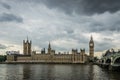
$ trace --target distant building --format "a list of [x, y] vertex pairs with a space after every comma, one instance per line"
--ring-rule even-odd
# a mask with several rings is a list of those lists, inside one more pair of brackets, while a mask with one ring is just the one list
[[41, 51], [41, 54], [45, 54], [46, 52], [45, 53], [45, 49], [44, 47]]
[[31, 49], [32, 41], [31, 40], [29, 41], [27, 37], [27, 41], [23, 40], [23, 51], [24, 55], [31, 55]]
[[6, 51], [7, 56], [7, 60], [12, 61], [16, 61], [17, 60], [17, 56], [21, 54], [20, 53], [19, 51]]
[[18, 56], [11, 55], [7, 55], [7, 61], [9, 62], [13, 61], [20, 62], [36, 62], [51, 63], [83, 63], [88, 62], [88, 61], [89, 56], [92, 57], [93, 59], [94, 55], [94, 43], [92, 37], [91, 38], [89, 45], [90, 51], [90, 55], [88, 56], [89, 55], [85, 54], [85, 49], [80, 49], [79, 51], [76, 49], [72, 49], [72, 54], [65, 54], [60, 52], [57, 54], [55, 53], [55, 49], [54, 51], [51, 47], [50, 41], [48, 45], [48, 50], [46, 54], [45, 49], [45, 48], [41, 50], [41, 53], [37, 53], [36, 55], [36, 51], [32, 51], [31, 53], [31, 41], [29, 42], [28, 38], [26, 42], [24, 39], [23, 44], [23, 55], [16, 55]]
[[21, 53], [18, 51], [6, 51], [6, 54], [9, 55], [19, 55]]
[[91, 60], [94, 59], [94, 43], [92, 35], [89, 43], [89, 56]]

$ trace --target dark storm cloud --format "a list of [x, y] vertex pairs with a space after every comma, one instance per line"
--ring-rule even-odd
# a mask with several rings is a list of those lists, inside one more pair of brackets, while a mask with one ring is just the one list
[[[32, 39], [33, 50], [34, 49], [43, 48], [45, 47], [47, 50], [49, 41], [51, 42], [52, 48], [58, 51], [64, 51], [71, 50], [71, 48], [85, 48], [87, 53], [89, 50], [89, 38], [91, 34], [93, 35], [95, 43], [95, 51], [99, 52], [112, 47], [116, 46], [120, 40], [116, 40], [120, 37], [119, 36], [117, 31], [120, 31], [120, 12], [119, 7], [120, 1], [116, 0], [87, 0], [2, 0], [5, 4], [0, 5], [1, 12], [0, 17], [0, 25], [4, 27], [0, 27], [0, 31], [1, 31], [0, 35], [0, 39], [4, 41], [8, 41], [13, 45], [15, 45], [11, 48], [16, 48], [16, 44], [17, 45], [21, 46], [23, 38], [24, 39], [26, 39], [27, 34], [31, 40]], [[20, 24], [19, 23], [23, 22], [24, 18], [24, 23]], [[6, 46], [8, 47], [7, 50], [11, 46]], [[14, 22], [18, 22], [18, 24], [14, 23]], [[20, 15], [24, 17], [22, 18], [23, 17], [18, 16]], [[13, 22], [9, 24], [8, 22]], [[117, 36], [119, 37], [117, 39], [116, 35]]]
[[0, 49], [6, 49], [8, 47], [2, 44], [0, 44]]
[[90, 13], [104, 13], [106, 11], [112, 12], [116, 12], [116, 11], [120, 10], [120, 0], [82, 0], [82, 4], [84, 5], [84, 11]]
[[114, 22], [116, 23], [109, 23], [109, 25], [105, 25], [102, 23], [92, 23], [89, 27], [89, 31], [94, 32], [99, 32], [112, 31], [118, 31], [119, 33], [120, 29], [120, 23], [118, 23]]
[[11, 9], [11, 6], [10, 5], [6, 3], [0, 2], [0, 6], [1, 4], [4, 8], [8, 9]]
[[19, 23], [23, 22], [23, 19], [20, 17], [13, 14], [6, 13], [2, 13], [1, 15], [0, 13], [0, 22], [10, 22], [14, 21]]
[[42, 2], [48, 6], [48, 8], [52, 8], [50, 9], [55, 8], [62, 10], [66, 13], [71, 14], [74, 12], [79, 13], [91, 14], [98, 13], [103, 13], [107, 11], [111, 12], [115, 12], [119, 10], [120, 10], [120, 0], [45, 0], [41, 1], [39, 0], [35, 0], [35, 2], [40, 2], [38, 3]]
[[[107, 11], [112, 12], [112, 13], [117, 11], [120, 10], [120, 0], [20, 0], [20, 2], [36, 3], [40, 4], [38, 5], [43, 4], [45, 4], [48, 8], [53, 9], [58, 9], [63, 11], [68, 14], [70, 14], [74, 13], [74, 12], [79, 14], [80, 13], [87, 14], [102, 13], [106, 12]], [[18, 0], [14, 0], [16, 1]]]

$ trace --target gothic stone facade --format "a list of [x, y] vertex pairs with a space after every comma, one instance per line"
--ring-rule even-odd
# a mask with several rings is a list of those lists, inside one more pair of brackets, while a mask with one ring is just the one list
[[13, 62], [11, 61], [15, 62], [13, 61], [18, 62], [34, 62], [49, 63], [85, 63], [87, 61], [87, 57], [89, 57], [85, 54], [85, 50], [80, 50], [82, 51], [78, 53], [77, 50], [72, 49], [72, 54], [56, 54], [52, 53], [40, 54], [36, 54], [34, 53], [31, 55], [26, 56], [28, 55], [15, 55], [17, 56], [13, 55], [7, 55], [7, 62]]
[[35, 54], [31, 55], [32, 59], [32, 61], [36, 62], [37, 61], [42, 62], [46, 62], [59, 63], [85, 63], [87, 60], [87, 55], [85, 55], [85, 50], [81, 50], [80, 54], [79, 52], [78, 54], [77, 50], [72, 49], [72, 54], [56, 54], [52, 53], [42, 54]]
[[80, 49], [80, 52], [77, 51], [77, 49], [72, 49], [72, 54], [55, 54], [55, 50], [52, 50], [50, 43], [49, 42], [48, 49], [48, 53], [45, 53], [45, 49], [42, 50], [41, 53], [37, 53], [36, 55], [36, 51], [32, 51], [32, 54], [31, 51], [31, 40], [29, 43], [28, 38], [26, 42], [24, 40], [23, 43], [23, 49], [24, 55], [7, 55], [7, 62], [13, 62], [11, 61], [15, 62], [13, 61], [18, 62], [34, 62], [49, 63], [83, 63], [87, 62], [89, 57], [94, 57], [94, 43], [92, 37], [91, 38], [91, 39], [89, 43], [90, 53], [90, 55], [89, 56], [85, 54], [85, 49]]
[[94, 58], [94, 43], [92, 35], [89, 43], [89, 54], [90, 60], [93, 60]]
[[32, 42], [27, 39], [27, 41], [23, 40], [23, 51], [24, 55], [31, 55], [31, 46]]

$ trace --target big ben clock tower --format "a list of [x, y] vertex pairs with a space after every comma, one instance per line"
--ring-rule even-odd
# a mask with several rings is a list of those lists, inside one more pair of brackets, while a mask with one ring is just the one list
[[89, 53], [90, 59], [93, 59], [94, 57], [94, 43], [92, 35], [89, 43]]

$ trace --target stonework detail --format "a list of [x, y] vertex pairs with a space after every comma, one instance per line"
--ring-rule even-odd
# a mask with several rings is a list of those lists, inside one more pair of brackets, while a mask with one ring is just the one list
[[89, 55], [92, 60], [94, 57], [94, 43], [92, 35], [89, 43]]
[[94, 57], [94, 42], [92, 36], [91, 39], [89, 43], [90, 52], [89, 55], [90, 53], [89, 57], [86, 53], [85, 55], [85, 49], [80, 49], [79, 51], [76, 49], [72, 49], [71, 54], [67, 53], [60, 53], [60, 51], [57, 55], [55, 51], [55, 49], [54, 51], [51, 47], [51, 45], [49, 41], [47, 52], [46, 52], [44, 47], [41, 51], [41, 53], [36, 53], [36, 51], [32, 51], [31, 53], [31, 40], [30, 42], [27, 38], [27, 41], [23, 40], [23, 54], [19, 55], [7, 55], [7, 61], [9, 62], [13, 61], [20, 62], [35, 62], [50, 63], [84, 63], [88, 62], [88, 58], [90, 57]]
[[27, 41], [23, 40], [23, 51], [24, 55], [31, 55], [31, 46], [32, 42], [27, 39]]

